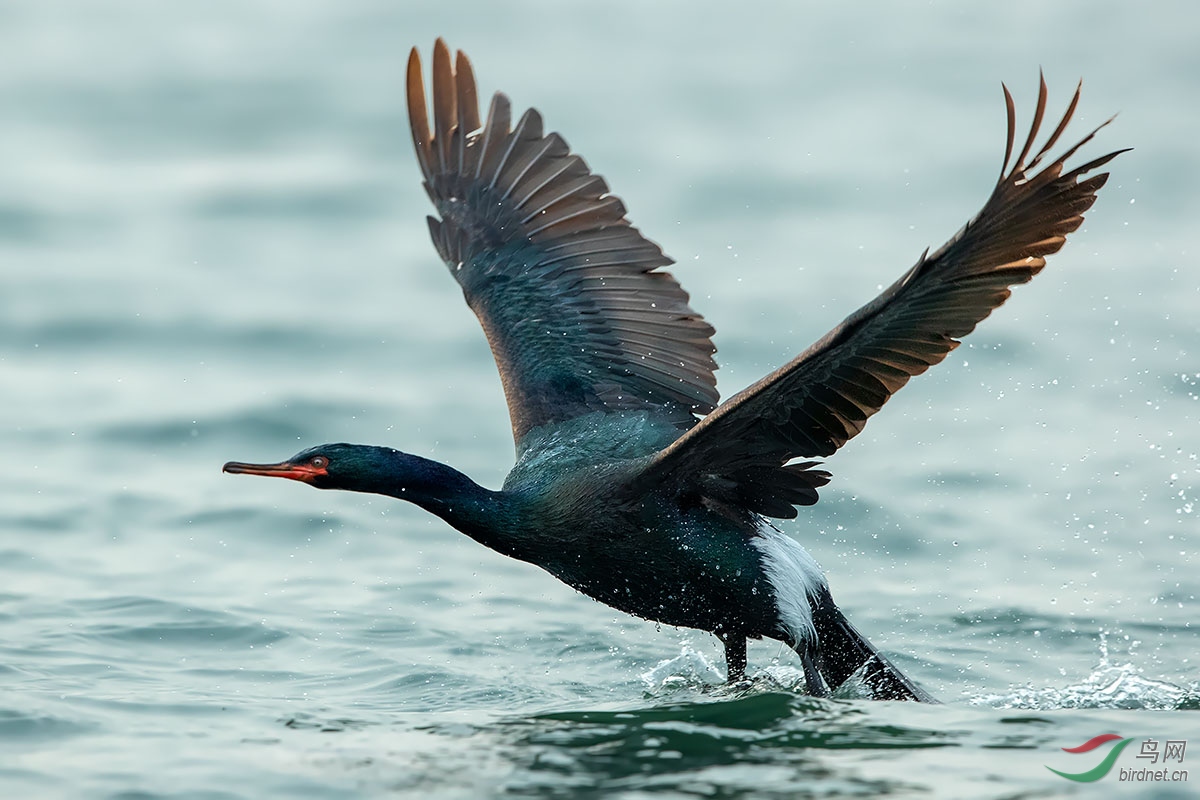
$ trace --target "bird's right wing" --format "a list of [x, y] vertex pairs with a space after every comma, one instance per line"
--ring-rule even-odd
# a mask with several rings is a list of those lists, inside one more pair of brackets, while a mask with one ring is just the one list
[[1124, 151], [1110, 153], [1064, 173], [1064, 162], [1096, 134], [1094, 130], [1052, 163], [1034, 172], [1067, 127], [1080, 97], [1078, 88], [1062, 120], [1041, 149], [1026, 163], [1044, 116], [1047, 92], [1043, 79], [1031, 132], [1011, 171], [1007, 169], [1014, 148], [1015, 110], [1007, 87], [1008, 141], [1000, 179], [981, 212], [933, 255], [925, 255], [892, 286], [849, 317], [794, 360], [733, 397], [652, 459], [638, 485], [669, 485], [680, 492], [729, 501], [772, 517], [795, 517], [794, 506], [817, 502], [817, 488], [828, 480], [828, 473], [811, 469], [815, 464], [787, 464], [791, 459], [829, 456], [862, 430], [868, 418], [912, 377], [941, 361], [983, 319], [1010, 296], [1010, 286], [1028, 281], [1043, 268], [1046, 256], [1060, 250], [1067, 234], [1077, 229], [1109, 174], [1083, 177]]
[[415, 47], [409, 57], [407, 95], [413, 140], [427, 190], [442, 219], [429, 218], [433, 242], [481, 322], [500, 371], [517, 445], [531, 429], [594, 412], [649, 409], [684, 429], [717, 405], [711, 327], [689, 307], [687, 294], [670, 274], [659, 269], [672, 261], [626, 220], [624, 205], [556, 133], [544, 134], [540, 113], [530, 108], [512, 128], [509, 100], [497, 92], [485, 120], [480, 119], [473, 70], [461, 50], [453, 65], [447, 45], [439, 38], [433, 56], [432, 132], [425, 97], [420, 59]]

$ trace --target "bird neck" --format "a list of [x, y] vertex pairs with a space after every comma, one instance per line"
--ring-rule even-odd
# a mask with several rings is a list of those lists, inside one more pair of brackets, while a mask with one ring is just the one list
[[519, 549], [518, 532], [512, 500], [508, 493], [491, 491], [479, 485], [466, 475], [443, 463], [398, 451], [387, 451], [385, 469], [373, 470], [355, 490], [385, 495], [410, 502], [438, 516], [454, 527], [482, 544], [507, 555], [515, 555]]

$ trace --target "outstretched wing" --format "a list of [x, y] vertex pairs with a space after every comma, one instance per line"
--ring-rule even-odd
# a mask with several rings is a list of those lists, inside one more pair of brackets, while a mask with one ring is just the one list
[[407, 96], [412, 136], [427, 191], [442, 219], [429, 218], [432, 240], [482, 324], [501, 375], [517, 443], [533, 428], [596, 411], [655, 409], [685, 429], [717, 405], [711, 327], [689, 307], [688, 296], [670, 274], [658, 269], [673, 262], [626, 220], [624, 205], [556, 133], [544, 134], [540, 113], [530, 108], [512, 129], [508, 97], [495, 93], [486, 120], [480, 121], [474, 76], [468, 58], [459, 50], [454, 67], [446, 44], [438, 38], [433, 55], [433, 131], [429, 127], [420, 57], [414, 47], [408, 63]]
[[795, 517], [795, 504], [812, 504], [829, 473], [810, 469], [814, 464], [786, 464], [791, 458], [829, 456], [862, 430], [868, 418], [911, 378], [942, 360], [977, 324], [1009, 297], [1011, 285], [1028, 282], [1064, 244], [1066, 235], [1078, 228], [1109, 174], [1083, 177], [1125, 151], [1115, 151], [1064, 173], [1064, 162], [1095, 135], [1099, 127], [1039, 172], [1034, 172], [1066, 129], [1079, 101], [1079, 88], [1059, 124], [1041, 149], [1026, 163], [1043, 120], [1047, 91], [1043, 78], [1030, 135], [1009, 172], [1015, 132], [1014, 102], [1005, 86], [1009, 137], [1000, 179], [981, 212], [935, 253], [923, 255], [896, 283], [845, 320], [793, 361], [728, 400], [651, 461], [644, 476], [649, 483], [674, 484], [676, 489], [739, 504], [772, 517]]

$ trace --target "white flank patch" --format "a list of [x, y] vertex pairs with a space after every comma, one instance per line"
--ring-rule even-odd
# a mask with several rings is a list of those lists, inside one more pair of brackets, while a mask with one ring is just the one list
[[774, 592], [781, 622], [797, 643], [815, 642], [816, 635], [809, 598], [827, 585], [822, 569], [808, 552], [792, 538], [764, 524], [752, 542], [762, 555], [765, 572]]

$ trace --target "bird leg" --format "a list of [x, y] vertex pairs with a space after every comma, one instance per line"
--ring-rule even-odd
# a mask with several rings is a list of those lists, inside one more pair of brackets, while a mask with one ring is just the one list
[[718, 635], [724, 645], [727, 665], [727, 683], [734, 683], [744, 679], [747, 662], [747, 639], [741, 635], [732, 633]]
[[822, 677], [817, 662], [819, 655], [814, 656], [814, 649], [811, 645], [804, 648], [799, 652], [805, 677], [807, 691], [810, 696], [819, 697], [828, 697], [832, 694]]

